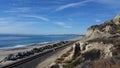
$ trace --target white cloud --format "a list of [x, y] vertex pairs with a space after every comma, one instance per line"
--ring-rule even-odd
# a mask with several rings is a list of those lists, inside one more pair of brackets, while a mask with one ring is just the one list
[[65, 23], [63, 22], [57, 22], [58, 25], [65, 25]]
[[94, 0], [84, 0], [86, 1], [75, 2], [77, 3], [72, 3], [64, 5], [61, 6], [56, 9], [55, 11], [59, 11], [62, 10], [73, 7], [80, 6], [90, 2]]
[[48, 22], [48, 20], [51, 24], [55, 24], [61, 26], [65, 28], [71, 28], [71, 26], [66, 24], [67, 23], [62, 22], [58, 22], [54, 23], [50, 22], [51, 20], [45, 17], [34, 15], [21, 15], [24, 17], [30, 17], [35, 18]]
[[31, 8], [29, 7], [16, 7], [18, 8], [14, 8], [4, 11], [5, 12], [12, 12], [10, 13], [15, 12], [27, 12], [31, 11]]
[[55, 11], [60, 11], [68, 8], [72, 8], [78, 6], [83, 6], [85, 4], [92, 2], [102, 4], [106, 6], [104, 7], [115, 8], [120, 8], [119, 5], [120, 7], [120, 0], [115, 0], [117, 1], [113, 0], [86, 0], [82, 1], [73, 3], [65, 4], [66, 5], [61, 5], [61, 6], [56, 8]]
[[47, 18], [42, 16], [32, 15], [21, 15], [24, 17], [28, 17], [35, 18], [45, 21], [51, 21]]
[[101, 22], [101, 20], [100, 19], [96, 19], [95, 22]]
[[58, 22], [54, 23], [65, 28], [71, 28], [72, 26], [65, 24], [67, 23], [61, 22]]

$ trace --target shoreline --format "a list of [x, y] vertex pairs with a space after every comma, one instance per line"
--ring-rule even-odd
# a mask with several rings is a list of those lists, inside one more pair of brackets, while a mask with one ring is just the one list
[[58, 41], [45, 42], [37, 43], [25, 44], [19, 44], [21, 45], [25, 45], [23, 46], [17, 46], [19, 47], [15, 46], [11, 47], [6, 47], [0, 48], [0, 52], [2, 50], [10, 50], [21, 49], [25, 49], [29, 47], [36, 46], [41, 46], [49, 44], [51, 44], [63, 41], [69, 41], [80, 40], [78, 39], [85, 37], [83, 36], [78, 36], [78, 37], [71, 39]]
[[[30, 39], [32, 40], [29, 42], [23, 42], [17, 43], [16, 39], [15, 41], [14, 39], [13, 41], [9, 43], [8, 41], [6, 45], [6, 40], [8, 39], [3, 40], [3, 43], [0, 44], [1, 48], [0, 46], [0, 50], [4, 50], [7, 49], [5, 50], [9, 49], [18, 48], [30, 46], [41, 45], [48, 43], [52, 43], [61, 41], [65, 40], [69, 40], [74, 39], [82, 36], [78, 36], [76, 35], [73, 37], [69, 38], [69, 35], [68, 38], [65, 38], [61, 39], [60, 37], [60, 40], [58, 36], [58, 39], [50, 40], [52, 39], [48, 40], [41, 40], [43, 41], [39, 40], [41, 41], [37, 40], [39, 41], [34, 41], [34, 39]], [[52, 36], [51, 34], [50, 37]], [[47, 36], [46, 34], [45, 36]], [[18, 36], [19, 38], [19, 35]], [[53, 34], [53, 36], [54, 36], [54, 35]], [[14, 36], [13, 35], [13, 37], [14, 37]], [[66, 37], [66, 36], [65, 35], [65, 37]], [[34, 38], [34, 37], [33, 36], [33, 38]], [[48, 39], [49, 39], [49, 38], [48, 37]], [[21, 40], [22, 40], [22, 39], [21, 38]], [[24, 39], [23, 38], [23, 40], [24, 40]], [[1, 40], [0, 39], [0, 41], [1, 41]], [[26, 40], [25, 39], [25, 41], [26, 41]], [[18, 40], [18, 42], [19, 42], [19, 41]], [[15, 43], [14, 44], [14, 42], [15, 42]]]
[[[37, 44], [29, 46], [21, 47], [8, 49], [3, 49], [1, 50], [0, 48], [0, 60], [1, 62], [4, 58], [10, 54], [16, 54], [20, 52], [24, 52], [32, 50], [34, 48], [41, 48], [46, 46], [55, 44], [60, 42], [62, 41], [57, 41], [55, 42], [51, 42], [43, 44]], [[4, 65], [9, 64], [9, 63], [19, 61], [17, 60], [13, 61], [9, 61], [0, 63], [0, 65]], [[66, 40], [62, 40], [65, 41], [74, 41], [78, 39], [79, 37], [75, 39]], [[21, 60], [21, 59], [20, 58], [20, 60]]]
[[79, 39], [80, 37], [84, 37], [82, 36], [78, 36], [78, 37], [71, 39], [65, 40], [55, 41], [43, 42], [33, 43], [23, 44], [19, 44], [14, 46], [8, 47], [4, 47], [0, 48], [0, 52], [2, 50], [7, 50], [12, 49], [10, 50], [15, 49], [25, 48], [31, 46], [36, 46], [41, 45], [39, 46], [50, 44], [57, 42], [64, 41], [70, 41]]
[[[41, 45], [39, 46], [48, 44], [53, 43], [55, 42], [42, 42], [40, 43], [36, 43], [26, 44], [22, 44], [22, 47], [21, 45], [20, 47], [21, 43], [20, 45], [18, 45], [11, 47], [6, 47], [0, 48], [0, 50], [5, 50], [14, 49], [18, 49], [16, 48], [20, 49], [18, 48], [23, 48], [31, 46], [36, 46]], [[25, 46], [23, 46], [23, 45], [24, 45]]]

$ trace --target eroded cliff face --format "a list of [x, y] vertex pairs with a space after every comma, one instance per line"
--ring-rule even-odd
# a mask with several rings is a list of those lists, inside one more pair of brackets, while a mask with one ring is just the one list
[[98, 38], [109, 37], [115, 35], [120, 35], [120, 14], [119, 14], [113, 19], [108, 21], [103, 23], [103, 24], [98, 25], [94, 25], [89, 28], [88, 29], [87, 34], [86, 32], [86, 37], [90, 39]]
[[[100, 68], [117, 68], [114, 66], [118, 66], [118, 68], [120, 68], [120, 14], [118, 14], [115, 18], [102, 24], [98, 25], [91, 26], [88, 30], [86, 36], [78, 41], [72, 46], [71, 45], [71, 49], [56, 60], [57, 65], [58, 64], [62, 64], [59, 66], [62, 66], [64, 68], [98, 68], [96, 67]], [[109, 67], [112, 66], [114, 67]], [[104, 67], [103, 66], [104, 64]]]
[[111, 34], [106, 32], [100, 31], [100, 30], [96, 28], [97, 29], [89, 29], [87, 32], [86, 36], [88, 40], [101, 37], [101, 38], [104, 37], [110, 37], [111, 35]]

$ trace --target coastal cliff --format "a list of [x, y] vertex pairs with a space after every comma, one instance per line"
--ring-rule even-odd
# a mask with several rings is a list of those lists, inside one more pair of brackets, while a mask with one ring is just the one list
[[[88, 29], [88, 30], [85, 37], [76, 42], [72, 47], [71, 45], [71, 49], [70, 49], [64, 54], [57, 59], [56, 59], [55, 63], [57, 63], [54, 65], [58, 65], [58, 68], [62, 66], [64, 68], [120, 68], [120, 58], [119, 60], [120, 56], [120, 14], [118, 14], [114, 19], [107, 21], [102, 24], [98, 25], [94, 25], [89, 28]], [[53, 66], [49, 67], [52, 68], [52, 67]]]
[[108, 37], [116, 35], [120, 35], [120, 14], [118, 14], [114, 19], [107, 21], [102, 24], [98, 25], [94, 25], [89, 28], [88, 29], [87, 34], [86, 32], [86, 37], [89, 37], [87, 38], [92, 39], [102, 37]]

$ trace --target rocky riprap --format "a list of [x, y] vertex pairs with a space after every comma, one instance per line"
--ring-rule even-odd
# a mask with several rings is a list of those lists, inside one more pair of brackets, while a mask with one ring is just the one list
[[16, 53], [18, 54], [10, 54], [4, 58], [1, 62], [2, 62], [5, 61], [3, 62], [8, 61], [14, 61], [25, 58], [26, 57], [28, 57], [35, 54], [43, 52], [47, 50], [55, 48], [68, 43], [70, 42], [74, 42], [72, 41], [63, 41], [49, 45], [44, 46], [42, 47], [36, 48], [30, 49], [32, 50], [21, 52]]

